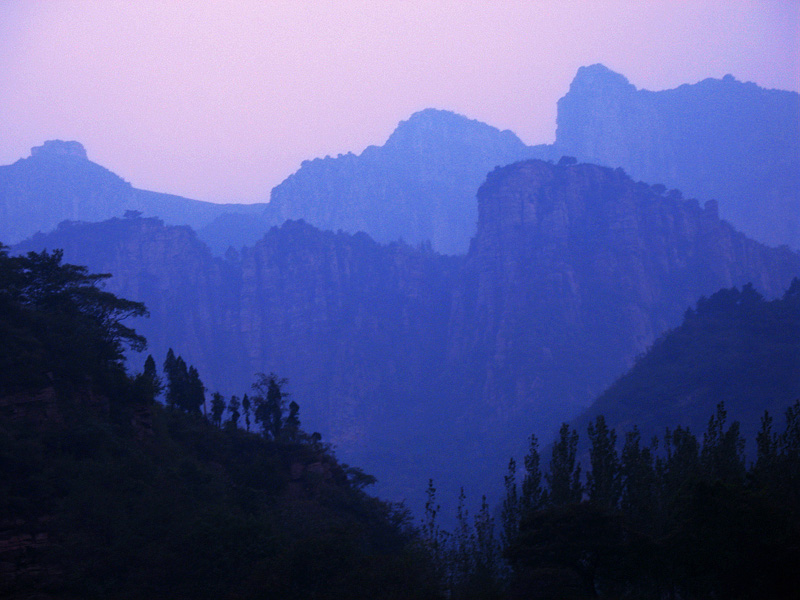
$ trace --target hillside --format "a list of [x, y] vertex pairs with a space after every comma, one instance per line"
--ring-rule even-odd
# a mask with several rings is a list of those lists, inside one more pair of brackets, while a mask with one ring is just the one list
[[[349, 598], [363, 594], [376, 598], [437, 597], [432, 576], [404, 512], [361, 491], [372, 478], [337, 461], [327, 444], [297, 428], [297, 420], [283, 412], [267, 434], [243, 432], [232, 417], [215, 427], [201, 414], [200, 407], [163, 406], [155, 401], [162, 384], [152, 363], [136, 376], [127, 375], [121, 354], [126, 343], [139, 348], [144, 340], [123, 323], [129, 316], [143, 313], [144, 307], [103, 291], [97, 286], [106, 277], [92, 275], [84, 268], [62, 263], [58, 252], [11, 257], [0, 247], [0, 329], [5, 340], [0, 365], [0, 595], [5, 598], [73, 599], [78, 598], [258, 598], [275, 594], [283, 598]], [[269, 403], [272, 390], [247, 386], [256, 407]], [[165, 375], [168, 398], [176, 384]]]
[[[665, 427], [688, 426], [695, 434], [704, 431], [717, 403], [724, 402], [731, 419], [740, 421], [742, 434], [747, 440], [754, 440], [765, 410], [777, 418], [784, 412], [785, 408], [800, 398], [800, 280], [796, 279], [782, 297], [767, 301], [750, 286], [722, 290], [697, 302], [696, 306], [686, 311], [682, 324], [659, 338], [648, 352], [638, 359], [633, 368], [610, 386], [574, 424], [578, 430], [584, 431], [586, 424], [601, 413], [610, 426], [624, 432], [636, 423], [644, 440], [663, 435]], [[747, 453], [752, 457], [756, 449], [752, 441]]]

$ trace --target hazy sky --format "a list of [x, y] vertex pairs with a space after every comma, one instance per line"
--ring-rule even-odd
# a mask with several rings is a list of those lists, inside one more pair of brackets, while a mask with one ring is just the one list
[[270, 189], [298, 168], [301, 160], [351, 151], [359, 153], [369, 144], [383, 144], [398, 122], [426, 106], [449, 109], [518, 134], [526, 143], [548, 143], [554, 139], [556, 101], [565, 94], [578, 67], [599, 62], [626, 76], [636, 87], [657, 90], [727, 74], [771, 88], [800, 90], [800, 0], [766, 1], [573, 1], [569, 0], [489, 1], [273, 1], [269, 0], [202, 2], [162, 0], [15, 1], [0, 1], [0, 164], [9, 164], [49, 138], [82, 141], [92, 159], [139, 187], [213, 201], [267, 201]]

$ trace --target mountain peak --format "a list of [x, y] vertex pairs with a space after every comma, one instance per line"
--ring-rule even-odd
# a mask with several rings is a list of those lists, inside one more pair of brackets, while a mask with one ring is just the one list
[[629, 82], [626, 77], [611, 70], [603, 64], [598, 63], [588, 66], [583, 66], [579, 68], [570, 86], [570, 92], [579, 91], [586, 89], [594, 89], [615, 88], [624, 91], [628, 91], [632, 92], [636, 90], [635, 86]]
[[76, 157], [81, 159], [88, 160], [86, 151], [82, 144], [76, 141], [48, 140], [42, 146], [31, 147], [31, 157], [54, 157], [69, 156]]
[[525, 146], [512, 131], [501, 131], [494, 127], [482, 122], [451, 111], [431, 108], [427, 108], [414, 113], [406, 120], [400, 122], [387, 141], [387, 146], [397, 145], [414, 144], [420, 137], [433, 135], [440, 140], [462, 140], [467, 136], [479, 136], [484, 142], [491, 138], [502, 137], [506, 142], [519, 147]]

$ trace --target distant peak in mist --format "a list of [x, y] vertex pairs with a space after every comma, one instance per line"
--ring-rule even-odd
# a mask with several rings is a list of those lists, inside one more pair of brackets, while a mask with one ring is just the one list
[[88, 155], [83, 145], [77, 141], [47, 140], [42, 146], [31, 147], [31, 157], [61, 157], [65, 156], [76, 157], [81, 159], [88, 160]]
[[423, 135], [434, 135], [438, 138], [446, 140], [450, 137], [463, 138], [466, 132], [480, 133], [494, 137], [499, 134], [508, 141], [512, 141], [520, 146], [525, 146], [514, 133], [508, 130], [502, 131], [485, 123], [448, 110], [427, 108], [414, 113], [406, 120], [400, 122], [387, 141], [386, 146], [401, 145], [408, 142], [409, 138], [413, 138]]
[[588, 66], [583, 66], [579, 68], [570, 86], [570, 92], [576, 92], [588, 89], [594, 89], [615, 88], [622, 90], [635, 91], [636, 87], [623, 75], [613, 71], [602, 64], [598, 63]]

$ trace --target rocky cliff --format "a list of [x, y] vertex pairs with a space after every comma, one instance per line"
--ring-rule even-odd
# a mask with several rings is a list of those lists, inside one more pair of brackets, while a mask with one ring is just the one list
[[526, 435], [534, 431], [547, 440], [560, 422], [573, 416], [618, 376], [701, 295], [750, 281], [769, 298], [779, 295], [800, 272], [800, 256], [787, 249], [768, 248], [744, 236], [718, 217], [715, 202], [699, 203], [631, 179], [623, 171], [586, 164], [560, 166], [541, 161], [527, 161], [494, 170], [478, 192], [478, 229], [466, 257], [449, 257], [401, 244], [380, 245], [364, 234], [325, 233], [303, 222], [292, 221], [272, 230], [253, 246], [217, 259], [187, 228], [167, 227], [154, 219], [118, 219], [98, 224], [68, 224], [17, 249], [64, 247], [66, 260], [116, 274], [109, 285], [112, 292], [147, 303], [153, 317], [139, 325], [159, 363], [170, 345], [199, 370], [210, 391], [243, 394], [258, 371], [274, 371], [290, 380], [289, 390], [300, 405], [304, 428], [321, 431], [347, 461], [355, 461], [384, 482], [383, 491], [396, 499], [421, 497], [427, 478], [474, 491], [486, 491], [485, 477], [499, 478], [510, 453], [518, 454]]
[[554, 149], [556, 153], [573, 155], [582, 160], [623, 168], [635, 178], [680, 189], [688, 195], [705, 200], [719, 200], [721, 215], [750, 236], [772, 245], [787, 244], [800, 249], [800, 95], [794, 92], [762, 89], [753, 83], [739, 82], [731, 75], [663, 91], [638, 90], [624, 77], [598, 64], [579, 69], [567, 94], [558, 101], [557, 129]]
[[509, 131], [504, 131], [448, 111], [426, 109], [401, 122], [383, 146], [370, 146], [360, 155], [349, 154], [303, 162], [299, 170], [273, 189], [265, 215], [276, 225], [287, 219], [303, 219], [320, 228], [352, 232], [365, 231], [378, 241], [385, 243], [401, 239], [413, 244], [429, 240], [436, 251], [450, 254], [464, 253], [475, 230], [476, 212], [474, 193], [488, 171], [497, 166], [534, 156], [534, 152]]
[[770, 249], [744, 236], [719, 218], [713, 200], [700, 207], [696, 200], [683, 200], [677, 192], [665, 195], [660, 187], [634, 182], [623, 171], [586, 164], [556, 166], [540, 161], [529, 161], [500, 168], [490, 174], [478, 193], [479, 223], [454, 300], [448, 344], [448, 372], [464, 397], [507, 424], [506, 429], [551, 434], [565, 415], [586, 404], [649, 347], [659, 334], [678, 323], [684, 311], [700, 296], [749, 281], [772, 298], [781, 293], [800, 270], [800, 256], [786, 249]]

